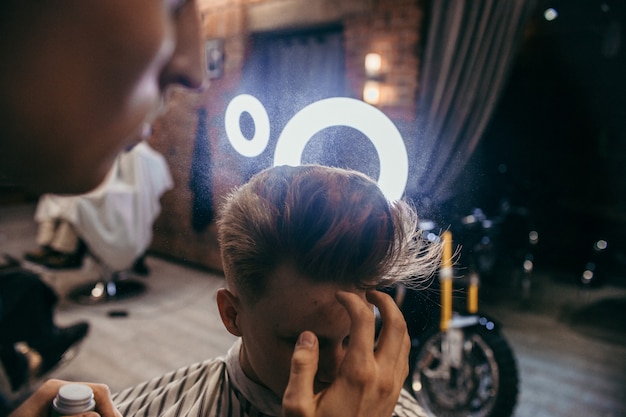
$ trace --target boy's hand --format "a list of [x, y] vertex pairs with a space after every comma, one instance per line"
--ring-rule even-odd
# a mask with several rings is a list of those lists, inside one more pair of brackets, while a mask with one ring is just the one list
[[313, 386], [319, 358], [319, 348], [317, 337], [311, 332], [303, 332], [300, 336], [292, 358], [290, 379], [283, 398], [283, 416], [288, 417], [369, 417], [391, 416], [408, 372], [408, 358], [410, 347], [410, 342], [404, 318], [391, 297], [379, 291], [367, 291], [367, 300], [378, 307], [382, 316], [383, 326], [379, 337], [376, 351], [374, 351], [375, 319], [372, 308], [355, 294], [347, 292], [338, 292], [337, 299], [346, 309], [351, 319], [350, 343], [344, 360], [339, 369], [337, 377], [329, 387], [317, 394], [314, 393]]

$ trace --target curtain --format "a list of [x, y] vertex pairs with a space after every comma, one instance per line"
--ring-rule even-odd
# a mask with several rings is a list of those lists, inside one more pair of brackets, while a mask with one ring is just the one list
[[[257, 157], [242, 161], [248, 177], [264, 168], [272, 165], [276, 142], [286, 123], [300, 110], [307, 105], [322, 99], [337, 96], [344, 96], [346, 91], [345, 80], [345, 56], [343, 42], [342, 28], [337, 26], [318, 29], [306, 32], [262, 34], [252, 36], [251, 52], [243, 67], [242, 80], [238, 93], [251, 94], [261, 101], [268, 114], [270, 123], [270, 139], [266, 150]], [[334, 157], [335, 150], [334, 139], [329, 131], [319, 133], [320, 137], [310, 142], [306, 153], [310, 162], [334, 164], [325, 159]], [[253, 121], [242, 117], [240, 121], [242, 132], [245, 136], [251, 136], [254, 131]]]
[[417, 101], [416, 136], [407, 142], [411, 163], [407, 194], [417, 199], [424, 205], [440, 205], [455, 195], [466, 164], [484, 132], [507, 79], [526, 25], [535, 4], [535, 0], [435, 0], [430, 2], [429, 19], [421, 71], [420, 88]]

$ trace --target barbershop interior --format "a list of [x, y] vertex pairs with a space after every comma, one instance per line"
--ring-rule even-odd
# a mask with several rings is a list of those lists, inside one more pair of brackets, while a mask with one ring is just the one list
[[[438, 270], [423, 289], [403, 288], [408, 294], [395, 300], [421, 304], [403, 310], [411, 338], [410, 369], [405, 386], [429, 416], [516, 417], [626, 417], [626, 4], [621, 0], [342, 0], [198, 0], [207, 82], [201, 91], [173, 90], [146, 141], [119, 156], [102, 185], [83, 195], [37, 194], [0, 175], [0, 276], [17, 273], [34, 276], [51, 290], [45, 305], [40, 302], [27, 314], [51, 316], [64, 342], [53, 352], [40, 352], [25, 340], [16, 339], [11, 352], [26, 360], [28, 373], [15, 380], [16, 358], [1, 359], [0, 397], [10, 411], [48, 379], [105, 383], [115, 393], [187, 365], [224, 355], [238, 338], [225, 329], [216, 304], [216, 292], [226, 285], [215, 221], [224, 198], [259, 172], [274, 165], [320, 164], [359, 171], [376, 180], [388, 200], [404, 199], [415, 207], [424, 238], [444, 245], [442, 268], [451, 263], [452, 277]], [[410, 297], [411, 291], [428, 293], [428, 297]]]

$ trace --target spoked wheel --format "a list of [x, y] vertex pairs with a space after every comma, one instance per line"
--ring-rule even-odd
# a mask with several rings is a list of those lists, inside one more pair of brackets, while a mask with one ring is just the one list
[[442, 332], [435, 332], [423, 338], [423, 342], [411, 356], [411, 371], [407, 382], [408, 388], [420, 403], [432, 416], [451, 417], [510, 417], [516, 404], [518, 391], [518, 376], [514, 356], [506, 340], [496, 332], [487, 330], [480, 326], [464, 328], [460, 365], [456, 367], [444, 366], [449, 362], [444, 360], [442, 350]]

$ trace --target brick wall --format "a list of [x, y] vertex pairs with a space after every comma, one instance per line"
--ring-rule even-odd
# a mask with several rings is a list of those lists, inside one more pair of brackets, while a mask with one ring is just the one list
[[374, 52], [382, 56], [382, 77], [383, 99], [388, 98], [378, 106], [394, 121], [408, 121], [413, 119], [415, 112], [415, 101], [418, 83], [419, 53], [423, 16], [423, 6], [420, 1], [408, 0], [375, 1], [370, 13], [351, 17], [344, 20], [347, 58], [347, 71], [350, 84], [355, 92], [361, 91], [366, 78], [364, 68], [364, 58], [367, 53]]
[[230, 153], [222, 151], [229, 144], [221, 143], [217, 131], [222, 125], [225, 108], [238, 84], [245, 58], [247, 42], [251, 33], [277, 30], [294, 29], [340, 22], [344, 28], [346, 55], [346, 72], [349, 85], [356, 97], [360, 97], [366, 78], [363, 64], [365, 55], [370, 52], [379, 53], [383, 60], [381, 83], [384, 101], [379, 106], [398, 126], [405, 137], [411, 137], [410, 123], [415, 113], [415, 101], [418, 85], [419, 51], [423, 18], [423, 0], [347, 0], [340, 2], [331, 0], [199, 0], [205, 39], [221, 39], [224, 43], [224, 65], [222, 77], [211, 81], [209, 88], [199, 96], [178, 91], [172, 98], [172, 107], [156, 124], [152, 145], [164, 155], [168, 161], [175, 181], [175, 189], [165, 194], [162, 200], [162, 215], [156, 220], [152, 251], [186, 262], [221, 271], [214, 223], [202, 232], [193, 231], [191, 224], [192, 194], [188, 186], [195, 135], [198, 123], [198, 108], [205, 108], [208, 116], [208, 130], [212, 157], [213, 193], [214, 205], [218, 204], [219, 198], [244, 180], [240, 161]]

